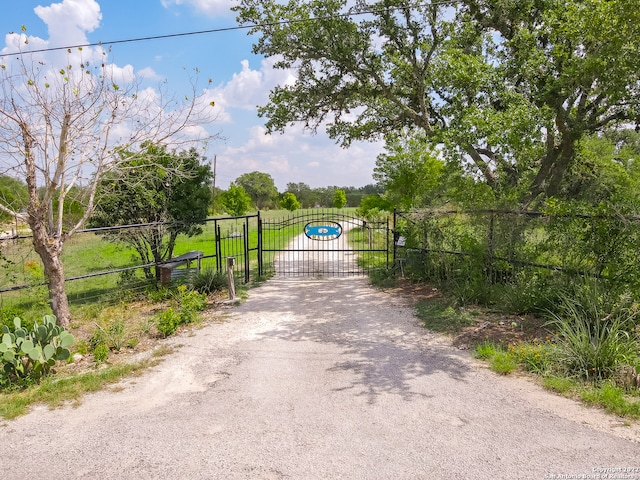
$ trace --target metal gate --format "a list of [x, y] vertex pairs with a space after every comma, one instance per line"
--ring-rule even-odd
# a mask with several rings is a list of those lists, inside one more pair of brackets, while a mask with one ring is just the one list
[[309, 212], [293, 213], [286, 218], [274, 219], [260, 218], [258, 224], [259, 252], [259, 267], [261, 275], [266, 265], [272, 265], [274, 276], [287, 277], [339, 277], [368, 275], [374, 269], [388, 267], [390, 259], [391, 232], [388, 219], [376, 221], [366, 221], [337, 210], [315, 209]]

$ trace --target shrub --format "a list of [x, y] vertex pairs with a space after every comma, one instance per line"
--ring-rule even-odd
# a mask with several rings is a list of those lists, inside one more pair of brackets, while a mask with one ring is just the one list
[[94, 360], [98, 363], [103, 363], [107, 361], [110, 351], [108, 346], [104, 343], [100, 343], [94, 347], [93, 352]]
[[180, 314], [180, 323], [185, 324], [192, 323], [198, 319], [198, 313], [206, 308], [206, 295], [192, 290], [186, 290], [180, 291], [178, 298], [178, 306]]
[[474, 352], [474, 356], [479, 359], [483, 360], [487, 360], [491, 358], [496, 352], [497, 348], [493, 343], [489, 342], [482, 342], [476, 346]]
[[189, 290], [185, 285], [180, 285], [176, 290], [172, 291], [171, 306], [161, 313], [155, 316], [155, 321], [156, 327], [159, 333], [166, 337], [174, 333], [180, 325], [192, 323], [199, 318], [199, 312], [206, 308], [206, 295], [193, 290]]
[[180, 323], [180, 317], [171, 306], [164, 311], [160, 313], [156, 316], [156, 327], [160, 333], [166, 337], [174, 333], [177, 329]]
[[110, 349], [118, 351], [126, 344], [127, 340], [125, 329], [126, 326], [124, 320], [121, 319], [110, 322], [105, 326], [95, 323], [96, 327], [89, 341], [91, 345], [95, 347], [100, 344], [105, 344]]

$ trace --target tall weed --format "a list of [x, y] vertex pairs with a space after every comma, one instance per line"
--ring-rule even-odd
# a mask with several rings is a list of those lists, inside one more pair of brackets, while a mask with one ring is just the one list
[[617, 305], [610, 305], [594, 290], [589, 294], [572, 298], [564, 297], [559, 313], [552, 313], [548, 325], [555, 331], [557, 348], [556, 353], [557, 360], [569, 375], [576, 375], [589, 380], [599, 380], [609, 378], [613, 375], [619, 365], [631, 363], [637, 358], [637, 343], [630, 332], [633, 327], [637, 312], [625, 299], [621, 299]]

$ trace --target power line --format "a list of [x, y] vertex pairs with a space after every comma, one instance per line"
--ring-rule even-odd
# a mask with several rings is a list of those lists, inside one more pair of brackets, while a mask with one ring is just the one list
[[[352, 12], [330, 16], [312, 18], [296, 20], [285, 20], [260, 24], [244, 25], [239, 25], [231, 27], [224, 27], [212, 29], [170, 34], [141, 37], [117, 40], [105, 42], [101, 41], [97, 42], [56, 47], [50, 47], [32, 50], [0, 54], [0, 58], [19, 55], [74, 49], [90, 47], [120, 44], [181, 37], [217, 33], [283, 25], [325, 20], [336, 18], [341, 18], [378, 13], [382, 9], [371, 9], [371, 10]], [[419, 2], [408, 7], [449, 5], [458, 2], [457, 0], [441, 0], [427, 3]], [[391, 10], [399, 10], [407, 7], [392, 7]]]

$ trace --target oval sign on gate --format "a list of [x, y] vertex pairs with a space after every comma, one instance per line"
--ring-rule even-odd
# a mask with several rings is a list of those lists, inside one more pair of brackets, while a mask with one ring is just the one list
[[336, 222], [319, 222], [310, 222], [305, 225], [304, 232], [307, 237], [313, 240], [328, 241], [336, 239], [340, 237], [342, 233], [342, 226]]

